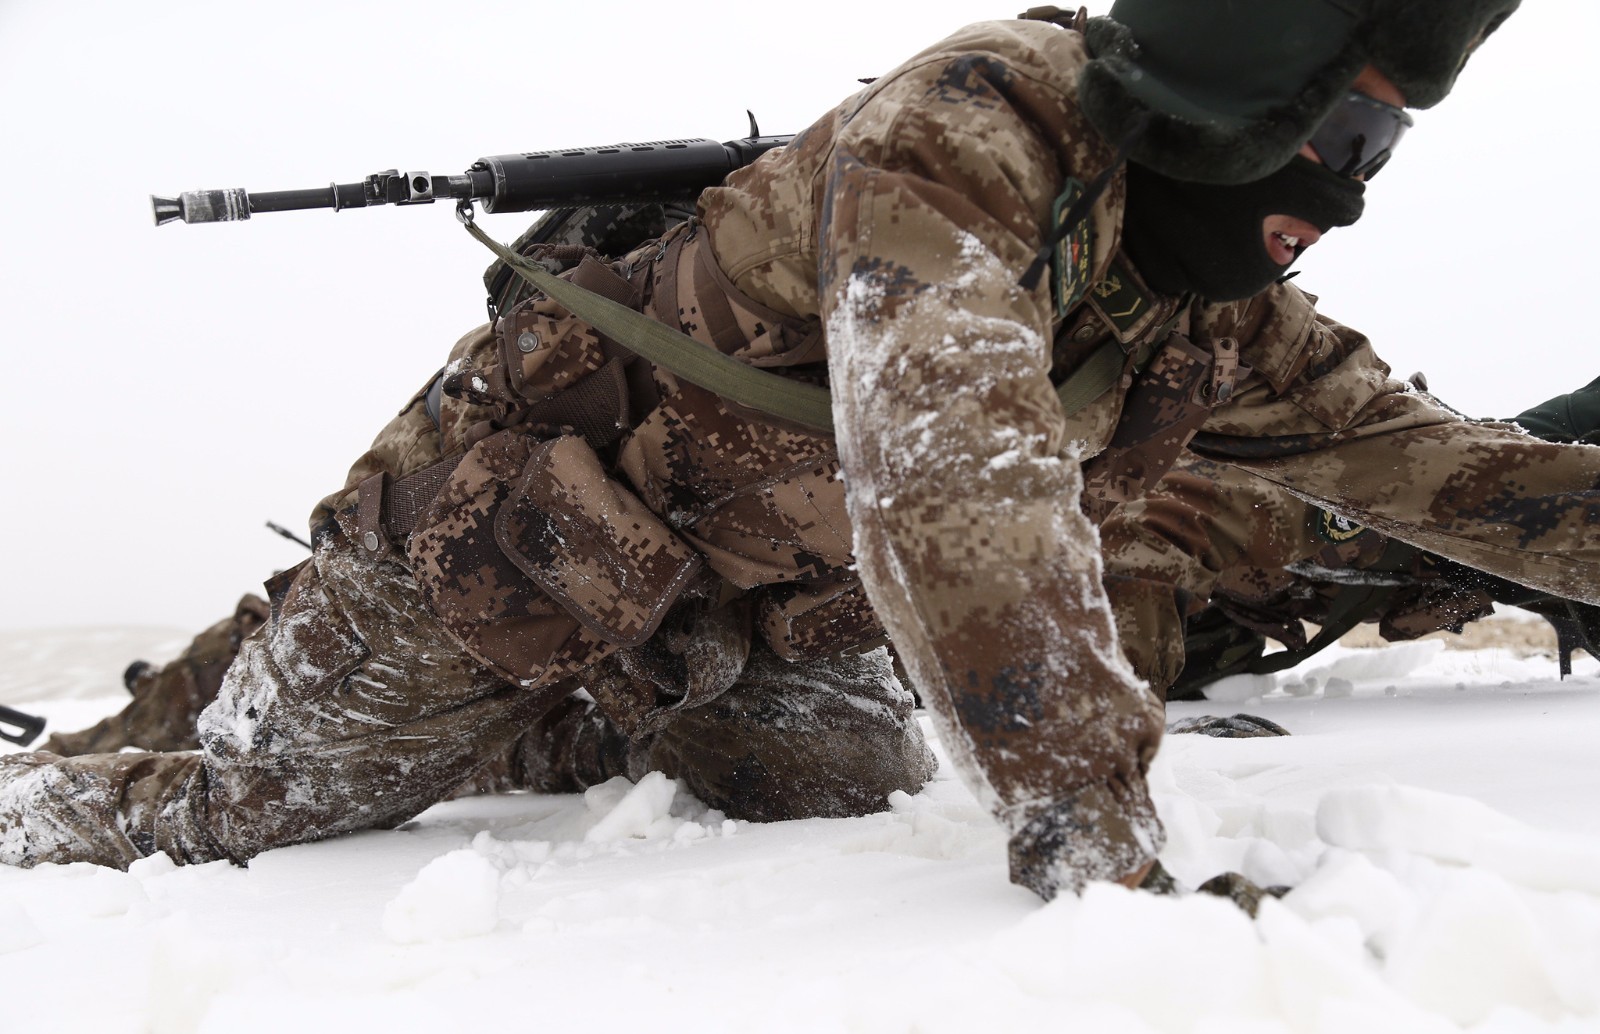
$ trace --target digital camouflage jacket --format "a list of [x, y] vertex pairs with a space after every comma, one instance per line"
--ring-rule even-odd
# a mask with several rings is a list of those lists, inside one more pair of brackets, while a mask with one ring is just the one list
[[[862, 582], [960, 765], [1014, 836], [1013, 875], [1035, 886], [1069, 885], [1086, 876], [1122, 876], [1153, 853], [1159, 840], [1142, 779], [1160, 733], [1159, 704], [1122, 662], [1102, 586], [1095, 532], [1079, 503], [1085, 472], [1110, 504], [1157, 480], [1159, 469], [1098, 478], [1094, 459], [1125, 432], [1118, 419], [1150, 408], [1129, 402], [1183, 383], [1208, 407], [1199, 425], [1171, 419], [1197, 455], [1235, 465], [1366, 526], [1523, 583], [1590, 600], [1600, 591], [1600, 535], [1596, 531], [1600, 450], [1547, 445], [1504, 425], [1471, 423], [1393, 377], [1363, 336], [1316, 314], [1311, 299], [1290, 284], [1221, 306], [1155, 297], [1118, 249], [1125, 193], [1118, 177], [1056, 256], [1055, 276], [1031, 292], [1017, 285], [1054, 217], [1113, 157], [1074, 104], [1075, 81], [1086, 57], [1080, 35], [1045, 23], [976, 24], [917, 56], [836, 109], [793, 143], [708, 194], [701, 209], [720, 267], [742, 292], [785, 314], [823, 317], [842, 465]], [[1148, 525], [1122, 555], [1125, 570], [1171, 585], [1208, 551], [1251, 548], [1229, 539], [1238, 526], [1219, 521], [1174, 537]], [[1072, 418], [1064, 417], [1054, 390], [1109, 335], [1129, 350], [1122, 381]], [[1176, 314], [1178, 332], [1141, 374], [1133, 368], [1147, 338]], [[1151, 370], [1183, 368], [1188, 348], [1203, 355], [1206, 376], [1161, 380]], [[1160, 619], [1182, 629], [1178, 604], [1168, 592]]]

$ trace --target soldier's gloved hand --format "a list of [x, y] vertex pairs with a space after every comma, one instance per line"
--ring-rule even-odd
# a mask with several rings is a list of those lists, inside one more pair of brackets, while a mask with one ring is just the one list
[[1267, 719], [1247, 714], [1237, 714], [1229, 717], [1199, 716], [1178, 720], [1168, 724], [1166, 730], [1167, 734], [1192, 733], [1221, 738], [1240, 738], [1290, 735], [1289, 731], [1280, 725]]
[[[1196, 888], [1195, 892], [1227, 898], [1253, 919], [1257, 915], [1261, 902], [1268, 897], [1281, 898], [1292, 889], [1286, 886], [1262, 887], [1237, 872], [1226, 872], [1208, 880]], [[1138, 888], [1161, 896], [1176, 896], [1184, 893], [1175, 880], [1157, 861]]]
[[1268, 897], [1281, 898], [1293, 888], [1281, 885], [1262, 887], [1238, 873], [1227, 872], [1208, 880], [1197, 888], [1197, 892], [1228, 898], [1251, 918], [1255, 918], [1262, 901]]

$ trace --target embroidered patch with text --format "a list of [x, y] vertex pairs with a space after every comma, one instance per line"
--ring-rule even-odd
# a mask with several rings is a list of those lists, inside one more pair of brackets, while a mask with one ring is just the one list
[[[1057, 244], [1052, 258], [1054, 309], [1057, 318], [1063, 317], [1078, 305], [1088, 288], [1091, 274], [1091, 252], [1092, 232], [1091, 219], [1085, 217]], [[1054, 202], [1051, 225], [1059, 227], [1067, 214], [1084, 192], [1084, 184], [1074, 179], [1068, 179], [1063, 192]]]

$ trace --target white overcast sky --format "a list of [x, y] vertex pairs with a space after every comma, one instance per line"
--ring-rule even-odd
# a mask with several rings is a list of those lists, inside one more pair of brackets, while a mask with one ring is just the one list
[[[284, 189], [354, 181], [388, 166], [458, 173], [480, 155], [630, 140], [741, 136], [750, 107], [767, 133], [796, 132], [857, 85], [970, 20], [1009, 16], [1026, 4], [806, 2], [552, 2], [282, 0], [273, 4], [76, 0], [0, 0], [0, 149], [11, 186], [0, 194], [0, 402], [3, 568], [0, 627], [112, 624], [202, 625], [228, 612], [237, 596], [304, 554], [262, 528], [268, 518], [301, 530], [312, 503], [335, 486], [378, 428], [440, 364], [452, 341], [482, 318], [482, 249], [458, 228], [448, 207], [277, 215], [238, 225], [153, 227], [147, 195], [205, 187]], [[1600, 8], [1589, 0], [1530, 0], [1473, 61], [1452, 98], [1426, 113], [1371, 191], [1365, 220], [1317, 245], [1300, 281], [1332, 316], [1368, 332], [1400, 375], [1425, 369], [1436, 393], [1475, 415], [1505, 415], [1600, 375], [1591, 336], [1597, 221], [1594, 126]], [[515, 237], [526, 217], [486, 219], [501, 238]]]

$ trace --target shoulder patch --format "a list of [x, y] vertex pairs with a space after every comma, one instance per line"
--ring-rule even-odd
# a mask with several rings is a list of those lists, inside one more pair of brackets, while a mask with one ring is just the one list
[[1322, 540], [1335, 544], [1340, 544], [1353, 540], [1368, 529], [1346, 518], [1322, 509], [1317, 516], [1316, 532]]
[[[1085, 218], [1057, 244], [1052, 258], [1054, 309], [1056, 319], [1063, 317], [1081, 302], [1088, 288], [1091, 272], [1092, 219]], [[1068, 178], [1063, 193], [1053, 202], [1052, 225], [1059, 227], [1064, 217], [1086, 190], [1080, 181]]]

